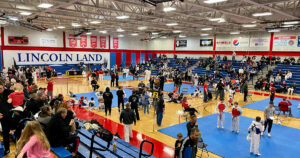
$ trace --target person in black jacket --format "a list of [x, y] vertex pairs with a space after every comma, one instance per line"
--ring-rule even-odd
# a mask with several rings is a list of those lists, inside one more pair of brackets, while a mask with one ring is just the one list
[[136, 91], [135, 90], [131, 93], [133, 94], [129, 97], [129, 101], [131, 105], [131, 109], [135, 111], [137, 120], [140, 120], [138, 109], [139, 98], [137, 94], [136, 96]]
[[197, 143], [198, 145], [198, 140], [201, 135], [201, 134], [198, 128], [194, 128], [192, 129], [191, 130], [190, 135], [185, 138], [182, 143], [179, 153], [179, 158], [183, 158], [183, 155], [188, 156], [190, 158], [196, 158], [198, 148]]
[[124, 131], [125, 141], [129, 143], [129, 139], [133, 137], [132, 130], [132, 124], [136, 125], [136, 118], [133, 110], [131, 108], [130, 110], [130, 105], [128, 102], [126, 105], [126, 109], [125, 109], [121, 112], [120, 119], [120, 123], [123, 123], [124, 125]]
[[157, 116], [157, 125], [160, 126], [161, 126], [162, 118], [163, 120], [163, 115], [165, 108], [164, 100], [163, 98], [163, 94], [164, 93], [160, 92], [157, 104], [156, 112]]
[[69, 124], [66, 124], [65, 117], [66, 119], [67, 113], [67, 109], [63, 108], [59, 108], [57, 112], [54, 116], [50, 121], [48, 125], [47, 132], [47, 137], [50, 143], [51, 147], [67, 146], [68, 145], [72, 144], [72, 148], [70, 149], [72, 153], [73, 156], [76, 156], [77, 151], [79, 143], [79, 137], [70, 134], [72, 127], [74, 123], [74, 120], [71, 120]]
[[4, 147], [4, 155], [6, 155], [10, 153], [9, 133], [10, 129], [10, 111], [12, 108], [12, 106], [7, 102], [9, 94], [13, 91], [11, 91], [9, 90], [4, 88], [4, 85], [1, 81], [0, 86], [0, 120], [2, 128], [3, 139]]
[[92, 87], [94, 92], [98, 90], [97, 89], [99, 88], [99, 85], [98, 85], [96, 80], [94, 76], [91, 82]]
[[119, 77], [117, 72], [116, 74], [116, 78], [115, 76], [116, 83], [116, 87], [120, 86], [119, 85], [118, 80], [119, 82]]
[[162, 74], [159, 79], [160, 79], [160, 90], [163, 91], [164, 87], [165, 78]]
[[150, 89], [153, 89], [154, 85], [154, 77], [151, 77], [149, 81], [150, 85]]
[[122, 88], [123, 87], [119, 87], [118, 91], [116, 92], [118, 97], [118, 110], [120, 113], [120, 107], [122, 104], [122, 110], [124, 110], [124, 98], [125, 94]]
[[104, 103], [105, 107], [105, 114], [107, 117], [107, 111], [109, 111], [109, 115], [111, 115], [111, 111], [112, 103], [113, 95], [110, 91], [109, 87], [107, 87], [105, 92], [103, 94]]
[[188, 135], [189, 137], [191, 130], [191, 129], [196, 128], [198, 128], [197, 118], [196, 115], [192, 115], [190, 116], [191, 120], [187, 123], [186, 127], [187, 127]]

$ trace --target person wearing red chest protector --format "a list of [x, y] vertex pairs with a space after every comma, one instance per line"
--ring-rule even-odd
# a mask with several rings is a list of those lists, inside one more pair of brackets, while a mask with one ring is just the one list
[[292, 116], [291, 112], [291, 108], [290, 107], [288, 107], [292, 105], [290, 101], [285, 98], [283, 98], [283, 101], [279, 102], [278, 106], [280, 109], [281, 112], [282, 110], [285, 115], [285, 112], [289, 112], [289, 116], [291, 117]]
[[225, 113], [224, 113], [227, 109], [227, 107], [224, 101], [224, 99], [220, 99], [220, 101], [217, 105], [215, 110], [218, 115], [217, 127], [218, 129], [221, 122], [221, 128], [224, 129], [224, 125]]
[[239, 117], [242, 113], [242, 109], [238, 106], [238, 102], [236, 102], [235, 101], [234, 106], [232, 109], [232, 116], [231, 131], [234, 132], [239, 133]]

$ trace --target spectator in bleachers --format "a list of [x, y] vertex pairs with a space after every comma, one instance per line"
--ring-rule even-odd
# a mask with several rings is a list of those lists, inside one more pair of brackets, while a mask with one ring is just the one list
[[275, 82], [278, 83], [282, 82], [281, 81], [281, 78], [280, 74], [277, 74], [276, 79], [275, 77]]
[[30, 158], [39, 158], [37, 157], [43, 158], [41, 157], [53, 158], [53, 156], [50, 151], [50, 145], [45, 134], [42, 129], [38, 121], [29, 121], [26, 125], [22, 133], [21, 137], [18, 141], [16, 145], [16, 150], [17, 158], [23, 158], [24, 156]]
[[72, 127], [73, 127], [75, 123], [73, 119], [67, 124], [65, 120], [67, 116], [67, 109], [63, 108], [59, 108], [57, 112], [54, 116], [50, 121], [47, 130], [47, 134], [49, 142], [52, 147], [67, 146], [71, 144], [72, 144], [70, 151], [71, 151], [73, 156], [76, 156], [77, 151], [79, 144], [79, 137], [78, 137], [69, 133], [73, 132], [72, 131]]
[[242, 66], [241, 68], [240, 66], [239, 73], [240, 76], [244, 74], [244, 70]]
[[258, 78], [260, 79], [256, 81], [254, 88], [257, 90], [261, 90], [263, 86], [263, 83], [262, 78]]
[[283, 101], [279, 102], [278, 107], [280, 108], [280, 112], [281, 110], [285, 116], [285, 112], [289, 112], [289, 116], [292, 116], [291, 112], [291, 108], [290, 107], [288, 107], [292, 105], [290, 101], [285, 98], [283, 98]]
[[300, 64], [300, 57], [298, 57], [297, 64]]
[[286, 93], [287, 91], [287, 85], [285, 81], [283, 81], [280, 86], [280, 87], [276, 89], [276, 92], [279, 93]]
[[40, 112], [38, 116], [38, 119], [37, 119], [41, 124], [43, 128], [43, 129], [47, 129], [43, 127], [46, 127], [50, 121], [52, 117], [52, 111], [50, 106], [44, 106], [40, 108]]
[[220, 82], [218, 83], [216, 88], [217, 88], [216, 96], [215, 100], [217, 100], [218, 99], [218, 95], [220, 95], [220, 99], [224, 99], [224, 93], [225, 87], [223, 79], [222, 78], [218, 81]]
[[293, 82], [288, 89], [288, 93], [289, 95], [293, 95], [294, 90], [296, 90], [296, 84], [297, 83]]
[[285, 80], [289, 80], [288, 79], [292, 78], [292, 72], [289, 70], [287, 74], [285, 76]]
[[269, 82], [272, 83], [270, 82], [275, 82], [275, 80], [273, 76], [274, 75], [270, 75]]

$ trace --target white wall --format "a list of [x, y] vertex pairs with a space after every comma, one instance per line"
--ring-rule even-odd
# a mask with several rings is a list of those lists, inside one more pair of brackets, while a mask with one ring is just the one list
[[173, 51], [174, 49], [174, 38], [165, 38], [167, 39], [161, 38], [157, 38], [159, 39], [155, 39], [147, 42], [147, 50], [158, 50], [169, 51]]
[[213, 46], [209, 47], [200, 47], [200, 39], [212, 39], [215, 37], [211, 36], [206, 36], [208, 37], [195, 37], [179, 38], [175, 39], [178, 40], [187, 40], [187, 47], [177, 47], [176, 50], [178, 51], [182, 50], [189, 51], [211, 51], [213, 50]]
[[[147, 46], [148, 42], [146, 41], [140, 41], [141, 37], [128, 37], [124, 36], [126, 37], [117, 37], [119, 40], [119, 48], [117, 49], [133, 50], [146, 50], [147, 48]], [[113, 38], [115, 37], [111, 37], [111, 49], [115, 49], [113, 47]]]
[[[56, 40], [56, 45], [48, 46], [51, 47], [63, 47], [63, 35], [62, 31], [53, 31], [49, 32], [45, 31], [41, 32], [29, 29], [22, 27], [10, 26], [4, 28], [4, 33], [5, 45], [14, 46], [33, 46], [40, 47], [42, 46], [41, 42], [41, 38], [46, 39]], [[24, 36], [28, 37], [29, 41], [30, 42], [26, 45], [20, 44], [9, 44], [8, 41], [8, 36]]]

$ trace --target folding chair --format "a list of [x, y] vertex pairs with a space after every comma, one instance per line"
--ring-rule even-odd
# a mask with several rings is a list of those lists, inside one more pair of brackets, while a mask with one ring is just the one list
[[198, 139], [198, 145], [197, 143], [198, 148], [202, 149], [201, 150], [201, 154], [200, 156], [201, 158], [204, 150], [207, 154], [209, 158], [209, 154], [207, 148], [208, 145], [204, 143], [203, 139], [201, 138]]
[[252, 94], [248, 94], [247, 97], [248, 98], [252, 101], [253, 101], [252, 96]]
[[280, 119], [281, 113], [282, 111], [282, 117], [283, 115], [286, 119], [287, 118], [289, 114], [288, 111], [285, 111], [285, 112], [281, 110], [279, 106], [274, 106], [275, 110], [275, 114], [277, 117], [278, 118], [274, 119], [278, 121], [278, 124], [282, 124], [283, 120], [284, 119]]

